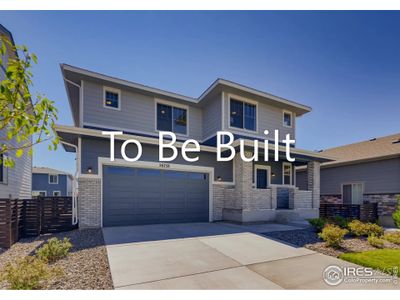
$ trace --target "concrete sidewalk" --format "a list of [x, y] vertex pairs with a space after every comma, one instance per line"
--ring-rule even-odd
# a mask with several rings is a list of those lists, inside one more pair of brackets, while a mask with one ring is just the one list
[[248, 227], [237, 225], [218, 223], [195, 223], [193, 224], [175, 224], [104, 228], [103, 230], [113, 282], [116, 289], [283, 289], [329, 289], [333, 288], [342, 289], [361, 289], [396, 288], [391, 284], [370, 285], [352, 284], [343, 284], [333, 287], [326, 284], [323, 279], [323, 270], [330, 265], [355, 265], [299, 247], [297, 248], [259, 235], [253, 232], [268, 232], [267, 225], [271, 225], [269, 229], [288, 230], [292, 227], [279, 227], [287, 225], [269, 224], [252, 225]]

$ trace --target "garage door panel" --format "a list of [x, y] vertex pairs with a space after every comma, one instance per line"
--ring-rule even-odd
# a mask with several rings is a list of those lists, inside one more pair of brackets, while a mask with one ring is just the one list
[[120, 167], [105, 166], [103, 170], [103, 226], [125, 226], [139, 224], [174, 223], [183, 222], [207, 222], [209, 214], [209, 174], [166, 170]]

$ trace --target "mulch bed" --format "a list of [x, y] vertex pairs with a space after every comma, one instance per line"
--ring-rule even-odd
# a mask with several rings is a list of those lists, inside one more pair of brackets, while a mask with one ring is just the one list
[[[359, 252], [378, 249], [369, 244], [366, 238], [359, 238], [349, 237], [344, 240], [341, 247], [337, 249], [325, 246], [325, 243], [318, 236], [316, 232], [313, 229], [307, 228], [305, 229], [284, 231], [265, 233], [263, 235], [298, 247], [302, 247], [331, 256], [336, 257], [343, 253], [355, 252]], [[385, 241], [385, 248], [400, 249], [400, 246]]]
[[[61, 268], [64, 274], [60, 277], [49, 282], [46, 288], [49, 289], [113, 289], [113, 286], [105, 247], [101, 229], [87, 229], [85, 230], [76, 230], [54, 234], [48, 234], [33, 238], [26, 238], [21, 240], [9, 249], [0, 249], [0, 272], [7, 263], [15, 261], [17, 258], [24, 257], [28, 255], [34, 255], [37, 249], [50, 238], [55, 237], [62, 239], [66, 237], [70, 239], [73, 247], [67, 257], [52, 264], [52, 266]], [[6, 283], [0, 281], [0, 289], [7, 289]]]

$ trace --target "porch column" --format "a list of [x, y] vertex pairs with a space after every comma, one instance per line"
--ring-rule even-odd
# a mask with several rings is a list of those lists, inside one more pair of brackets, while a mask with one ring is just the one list
[[[252, 186], [253, 166], [253, 162], [246, 162], [242, 160], [239, 153], [237, 153], [234, 158], [235, 170], [235, 175], [236, 193], [238, 208], [245, 209], [248, 207], [252, 197]], [[253, 154], [250, 152], [245, 152], [245, 157], [249, 157]]]
[[309, 161], [307, 165], [307, 174], [308, 190], [312, 192], [312, 208], [315, 209], [319, 209], [320, 205], [320, 163], [316, 161]]

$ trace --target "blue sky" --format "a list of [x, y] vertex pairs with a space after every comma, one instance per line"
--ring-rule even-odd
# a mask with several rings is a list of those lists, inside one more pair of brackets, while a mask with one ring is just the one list
[[[311, 106], [314, 111], [299, 118], [297, 124], [297, 147], [316, 150], [400, 132], [400, 12], [179, 12], [10, 12], [1, 11], [0, 22], [11, 31], [17, 44], [24, 44], [39, 56], [39, 64], [34, 68], [35, 84], [33, 91], [43, 93], [55, 101], [59, 111], [59, 124], [73, 125], [59, 66], [62, 62], [190, 96], [198, 97], [218, 76]], [[46, 145], [35, 147], [34, 165], [55, 167], [73, 173], [75, 168], [74, 154], [67, 153], [61, 148], [56, 152], [49, 153]]]

